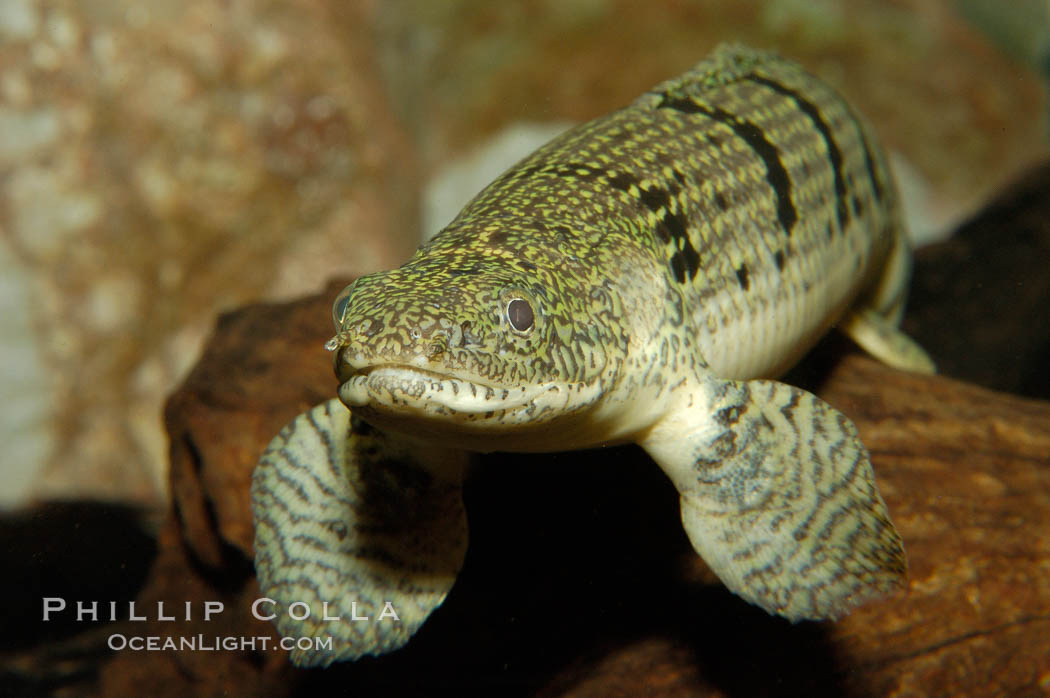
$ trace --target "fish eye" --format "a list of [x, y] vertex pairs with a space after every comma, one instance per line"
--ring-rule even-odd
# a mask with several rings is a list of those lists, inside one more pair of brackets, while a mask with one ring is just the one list
[[532, 307], [528, 301], [520, 298], [515, 298], [508, 303], [506, 309], [507, 318], [512, 328], [516, 331], [522, 333], [528, 332], [534, 326], [535, 320], [535, 315]]
[[333, 322], [338, 333], [342, 328], [342, 322], [347, 309], [351, 294], [352, 286], [347, 286], [337, 297], [334, 302], [332, 311], [333, 313]]

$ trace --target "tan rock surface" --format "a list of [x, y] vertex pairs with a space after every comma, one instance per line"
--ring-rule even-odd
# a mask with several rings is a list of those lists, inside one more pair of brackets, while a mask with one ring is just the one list
[[166, 496], [165, 440], [159, 415], [165, 397], [193, 364], [216, 313], [261, 298], [288, 298], [314, 292], [335, 273], [363, 273], [399, 263], [417, 244], [417, 169], [407, 136], [394, 115], [376, 65], [369, 4], [309, 0], [293, 3], [102, 0], [98, 2], [7, 0], [0, 11], [0, 262], [6, 282], [20, 289], [18, 308], [27, 318], [6, 312], [0, 322], [5, 341], [3, 392], [20, 398], [0, 408], [4, 441], [20, 441], [39, 431], [32, 454], [14, 450], [21, 470], [44, 466], [32, 488], [34, 498], [102, 498], [163, 506]]

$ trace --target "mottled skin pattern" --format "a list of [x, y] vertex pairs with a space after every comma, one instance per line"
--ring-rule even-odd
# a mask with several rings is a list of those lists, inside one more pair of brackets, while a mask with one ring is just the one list
[[[551, 451], [633, 441], [642, 444], [682, 494], [682, 520], [694, 546], [733, 591], [768, 610], [793, 619], [833, 617], [901, 585], [906, 568], [903, 549], [874, 483], [868, 458], [852, 424], [830, 406], [796, 388], [760, 378], [785, 370], [836, 321], [872, 354], [902, 368], [933, 370], [923, 352], [895, 329], [903, 300], [909, 258], [891, 181], [877, 146], [839, 96], [793, 63], [745, 49], [727, 46], [683, 76], [661, 84], [625, 108], [569, 131], [518, 164], [479, 194], [452, 223], [400, 268], [360, 278], [335, 300], [336, 364], [342, 402], [386, 439], [410, 449], [397, 457], [360, 446], [370, 439], [329, 403], [299, 417], [268, 449], [253, 480], [259, 584], [280, 603], [332, 601], [334, 596], [394, 600], [414, 609], [402, 624], [378, 629], [328, 628], [342, 643], [331, 652], [293, 654], [299, 664], [320, 664], [400, 647], [445, 595], [462, 559], [463, 546], [449, 544], [442, 529], [459, 530], [462, 505], [441, 506], [429, 526], [363, 546], [362, 541], [398, 524], [396, 513], [362, 528], [362, 500], [330, 494], [340, 489], [364, 490], [360, 474], [382, 459], [422, 472], [442, 502], [459, 483], [461, 450]], [[410, 570], [403, 551], [423, 545], [440, 562]], [[278, 626], [287, 635], [303, 629], [288, 620]], [[388, 561], [381, 575], [372, 574], [377, 557]], [[396, 499], [398, 488], [378, 489]], [[346, 442], [337, 455], [330, 442]]]

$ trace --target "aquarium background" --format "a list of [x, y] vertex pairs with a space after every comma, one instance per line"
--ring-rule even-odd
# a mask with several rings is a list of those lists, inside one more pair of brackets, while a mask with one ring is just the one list
[[[36, 553], [35, 521], [51, 522], [57, 532], [96, 520], [100, 506], [119, 506], [105, 529], [139, 554], [147, 550], [169, 507], [169, 440], [162, 423], [164, 401], [188, 374], [221, 314], [258, 301], [284, 301], [321, 291], [329, 280], [396, 266], [495, 174], [563, 128], [622, 106], [652, 85], [687, 68], [725, 40], [782, 52], [832, 84], [870, 121], [890, 154], [916, 242], [940, 240], [1048, 154], [1046, 100], [1050, 57], [1050, 10], [1046, 1], [942, 0], [524, 0], [519, 2], [395, 0], [0, 0], [0, 489], [0, 507], [9, 521], [0, 540], [11, 565]], [[22, 615], [11, 610], [0, 617], [0, 631], [9, 631]], [[142, 570], [130, 570], [126, 595]]]
[[4, 481], [0, 503], [8, 511], [45, 499], [86, 497], [162, 507], [166, 497], [166, 440], [161, 423], [162, 401], [193, 364], [217, 314], [253, 300], [286, 299], [319, 290], [331, 276], [364, 273], [395, 265], [408, 256], [423, 234], [439, 228], [488, 178], [567, 124], [583, 121], [625, 104], [653, 84], [687, 68], [723, 40], [777, 49], [833, 84], [872, 122], [892, 156], [919, 239], [939, 237], [1047, 151], [1044, 109], [1047, 34], [1044, 2], [817, 0], [717, 1], [536, 0], [494, 3], [477, 0], [324, 1], [4, 0], [0, 5], [0, 427]]

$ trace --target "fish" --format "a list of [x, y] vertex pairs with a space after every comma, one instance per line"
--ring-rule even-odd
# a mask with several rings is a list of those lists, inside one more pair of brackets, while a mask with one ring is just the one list
[[678, 489], [682, 522], [692, 546], [728, 589], [749, 602], [791, 621], [833, 619], [906, 585], [907, 560], [855, 426], [845, 415], [806, 390], [775, 380], [834, 326], [891, 367], [929, 374], [936, 370], [926, 352], [897, 328], [907, 295], [911, 252], [894, 183], [873, 132], [833, 89], [787, 58], [737, 45], [723, 45], [687, 72], [654, 87], [624, 108], [568, 130], [502, 174], [399, 268], [359, 277], [332, 304], [336, 334], [331, 341], [339, 395], [299, 415], [272, 440], [253, 473], [251, 486], [257, 579], [283, 636], [331, 636], [331, 646], [293, 649], [289, 658], [298, 666], [321, 666], [401, 648], [447, 596], [463, 563], [469, 538], [461, 484], [472, 453], [560, 451], [639, 443]]

